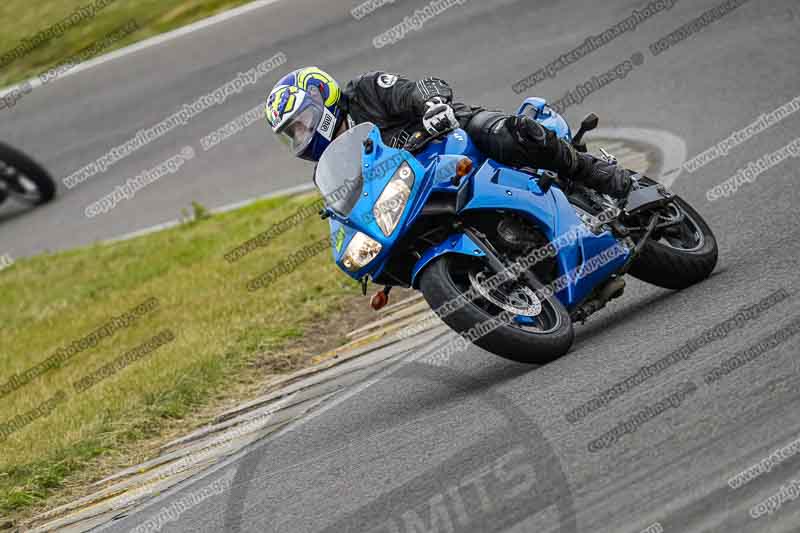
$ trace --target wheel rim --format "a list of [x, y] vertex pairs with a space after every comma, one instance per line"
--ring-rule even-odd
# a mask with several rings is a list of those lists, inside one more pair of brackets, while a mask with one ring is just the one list
[[515, 319], [506, 325], [534, 334], [549, 334], [559, 329], [562, 324], [561, 315], [549, 299], [553, 297], [544, 298], [537, 292], [518, 279], [508, 281], [492, 289], [486, 287], [485, 281], [493, 275], [486, 265], [474, 261], [448, 261], [448, 275], [451, 281], [462, 294], [470, 291], [478, 294], [468, 305], [474, 305], [493, 318], [505, 311], [514, 313]]
[[[681, 206], [680, 200], [676, 199], [665, 207], [659, 215], [657, 227], [679, 219], [680, 221], [657, 231], [651, 240], [669, 248], [683, 252], [697, 252], [705, 246], [706, 238], [701, 226], [689, 212]], [[644, 177], [640, 182], [642, 186], [657, 185], [655, 181]]]
[[677, 218], [682, 217], [681, 221], [665, 228], [659, 232], [659, 238], [657, 242], [670, 248], [684, 252], [695, 252], [703, 248], [705, 244], [705, 237], [700, 226], [689, 213], [674, 203], [669, 205], [666, 209], [670, 211], [666, 216], [662, 215], [659, 217], [665, 221]]
[[542, 310], [541, 302], [532, 289], [520, 283], [509, 284], [505, 287], [491, 289], [487, 288], [486, 280], [490, 277], [489, 273], [482, 271], [470, 271], [468, 275], [471, 287], [490, 303], [501, 309], [511, 312], [517, 315], [533, 318], [541, 314]]

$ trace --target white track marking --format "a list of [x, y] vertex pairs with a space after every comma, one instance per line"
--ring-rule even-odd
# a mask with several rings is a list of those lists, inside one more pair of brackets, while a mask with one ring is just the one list
[[672, 186], [681, 173], [681, 171], [663, 174], [676, 168], [681, 169], [683, 164], [687, 159], [688, 151], [685, 141], [680, 137], [667, 131], [641, 128], [599, 128], [588, 135], [605, 138], [628, 140], [632, 142], [641, 142], [654, 145], [661, 151], [663, 162], [661, 172], [662, 176], [652, 176], [668, 187]]
[[[59, 75], [59, 79], [64, 78], [123, 57], [195, 32], [275, 3], [282, 0], [256, 0], [249, 3], [188, 25], [125, 47], [79, 64], [75, 66], [63, 74]], [[0, 98], [6, 95], [27, 82], [22, 82], [0, 90]], [[44, 85], [37, 76], [26, 81], [35, 89]]]

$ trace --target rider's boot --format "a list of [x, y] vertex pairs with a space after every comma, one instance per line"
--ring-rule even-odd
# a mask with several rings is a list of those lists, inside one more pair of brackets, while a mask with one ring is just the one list
[[617, 164], [608, 162], [588, 154], [580, 153], [578, 157], [577, 170], [572, 175], [573, 180], [599, 192], [617, 198], [626, 198], [631, 190], [632, 184], [631, 173]]
[[577, 152], [571, 144], [557, 137], [555, 133], [528, 117], [511, 117], [506, 121], [506, 125], [521, 146], [525, 147], [532, 161], [532, 166], [554, 171], [561, 175], [604, 194], [619, 198], [627, 197], [632, 185], [630, 172], [615, 164], [597, 158], [589, 154]]

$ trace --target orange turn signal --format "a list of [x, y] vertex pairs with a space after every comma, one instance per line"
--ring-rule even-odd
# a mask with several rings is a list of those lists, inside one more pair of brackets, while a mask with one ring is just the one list
[[467, 175], [471, 172], [473, 167], [473, 163], [471, 159], [466, 156], [458, 161], [456, 168], [456, 177], [460, 179], [461, 178]]

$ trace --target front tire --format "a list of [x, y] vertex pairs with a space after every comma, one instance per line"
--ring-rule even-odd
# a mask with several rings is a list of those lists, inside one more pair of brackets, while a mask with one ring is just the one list
[[[535, 318], [520, 316], [512, 323], [505, 323], [476, 339], [467, 339], [478, 346], [501, 357], [522, 363], [535, 364], [546, 364], [566, 354], [573, 343], [574, 333], [572, 322], [568, 312], [554, 295], [540, 301], [541, 311]], [[452, 329], [462, 334], [496, 317], [505, 310], [497, 306], [497, 300], [480, 295], [470, 301], [459, 300], [463, 294], [475, 286], [475, 274], [484, 270], [481, 259], [450, 253], [437, 259], [425, 268], [420, 277], [420, 287], [425, 299], [432, 309], [437, 310], [447, 303], [454, 301], [459, 302], [455, 310], [442, 316], [442, 320]]]

